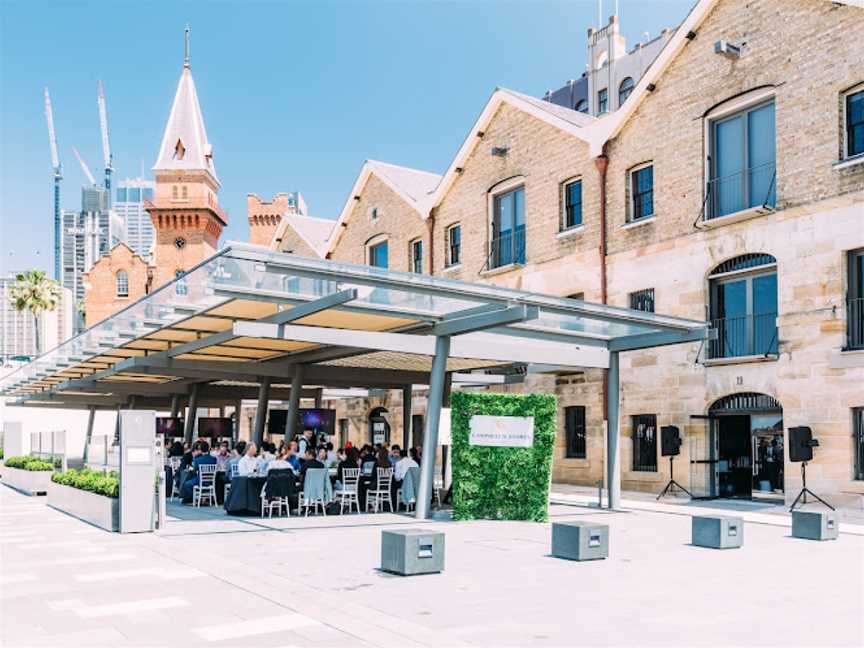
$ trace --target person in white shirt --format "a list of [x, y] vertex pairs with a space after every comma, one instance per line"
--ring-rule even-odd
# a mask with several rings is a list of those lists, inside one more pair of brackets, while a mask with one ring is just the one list
[[400, 450], [400, 460], [394, 465], [394, 479], [401, 485], [405, 475], [410, 468], [419, 466], [417, 462], [407, 454], [405, 450]]
[[238, 474], [241, 476], [249, 476], [256, 472], [259, 464], [259, 461], [257, 457], [257, 447], [254, 442], [250, 442], [246, 448], [245, 455], [238, 461]]
[[294, 467], [287, 461], [288, 453], [288, 448], [283, 448], [283, 449], [276, 458], [268, 463], [266, 470], [268, 473], [272, 470], [287, 469], [294, 472]]

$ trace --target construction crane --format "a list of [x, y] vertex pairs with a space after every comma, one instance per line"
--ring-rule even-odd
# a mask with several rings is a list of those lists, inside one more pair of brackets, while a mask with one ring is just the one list
[[97, 83], [98, 89], [98, 105], [100, 124], [104, 164], [104, 170], [105, 176], [104, 185], [107, 191], [109, 202], [111, 199], [111, 176], [113, 172], [113, 162], [110, 148], [108, 126], [106, 105], [103, 85], [100, 79]]
[[82, 169], [92, 186], [98, 186], [93, 175], [77, 149], [73, 145], [72, 150]]
[[44, 88], [45, 114], [48, 127], [54, 185], [54, 279], [60, 282], [61, 255], [60, 251], [61, 243], [60, 184], [62, 177], [62, 168], [59, 158], [53, 118], [53, 112], [48, 87]]

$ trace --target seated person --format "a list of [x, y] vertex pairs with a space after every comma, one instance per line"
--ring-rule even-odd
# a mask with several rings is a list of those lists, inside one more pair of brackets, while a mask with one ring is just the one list
[[296, 473], [299, 473], [301, 469], [301, 462], [298, 453], [298, 447], [296, 441], [291, 441], [288, 445], [286, 459]]
[[344, 483], [343, 472], [345, 468], [359, 468], [359, 454], [356, 448], [352, 447], [349, 447], [341, 453], [343, 456], [342, 460], [338, 463], [336, 482], [340, 484]]
[[194, 446], [192, 452], [194, 456], [192, 464], [192, 470], [191, 477], [186, 480], [182, 485], [180, 494], [183, 502], [191, 501], [193, 489], [199, 482], [198, 468], [202, 465], [211, 465], [216, 464], [216, 458], [210, 455], [210, 449], [209, 444], [205, 441], [198, 441]]
[[230, 452], [229, 445], [228, 441], [222, 441], [215, 455], [217, 465], [221, 469], [225, 469], [230, 458]]
[[324, 464], [315, 458], [315, 451], [310, 445], [306, 450], [303, 465], [300, 474], [300, 483], [302, 488], [305, 481], [306, 472], [310, 469], [319, 468], [324, 468]]
[[321, 462], [324, 467], [329, 468], [329, 462], [326, 447], [322, 446], [318, 448], [316, 457], [319, 462]]
[[282, 452], [272, 461], [269, 462], [266, 470], [268, 473], [272, 470], [288, 469], [294, 472], [294, 469], [290, 462], [287, 460], [288, 452], [287, 448], [283, 448]]
[[419, 468], [419, 464], [402, 449], [400, 452], [400, 458], [394, 467], [394, 479], [401, 484], [408, 469], [415, 467]]
[[174, 440], [170, 447], [169, 451], [168, 456], [172, 458], [177, 457], [183, 457], [184, 451], [183, 444], [178, 440]]
[[238, 462], [238, 475], [243, 476], [249, 476], [255, 473], [258, 467], [257, 448], [256, 444], [254, 442], [250, 442], [246, 447], [244, 455]]
[[235, 446], [231, 453], [231, 456], [227, 462], [225, 470], [226, 472], [225, 478], [226, 482], [230, 481], [232, 472], [232, 466], [238, 465], [239, 462], [245, 453], [246, 447], [246, 442], [241, 440]]
[[395, 466], [401, 457], [401, 449], [398, 444], [394, 444], [390, 449], [389, 458], [391, 466]]
[[333, 443], [328, 441], [325, 446], [327, 452], [327, 456], [328, 462], [325, 462], [328, 467], [335, 465], [341, 460], [338, 456], [338, 453], [334, 451]]

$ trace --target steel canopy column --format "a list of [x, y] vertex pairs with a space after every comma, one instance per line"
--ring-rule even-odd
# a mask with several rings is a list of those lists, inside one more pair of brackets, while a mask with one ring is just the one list
[[434, 357], [431, 369], [424, 432], [420, 482], [417, 497], [415, 517], [420, 520], [430, 517], [432, 496], [434, 485], [434, 473], [440, 417], [445, 388], [446, 366], [450, 348], [450, 336], [438, 336], [436, 340]]
[[407, 451], [410, 446], [411, 440], [412, 414], [412, 407], [413, 385], [408, 385], [403, 387], [402, 394], [403, 438], [403, 450]]
[[271, 378], [265, 376], [260, 379], [259, 391], [254, 428], [252, 435], [252, 440], [259, 447], [263, 440], [264, 428], [267, 415]]
[[297, 434], [297, 423], [298, 419], [301, 394], [303, 386], [304, 370], [304, 365], [296, 365], [292, 379], [286, 423], [285, 434], [285, 438], [286, 442], [290, 442]]
[[619, 406], [620, 402], [619, 352], [609, 352], [609, 359], [607, 399], [607, 473], [608, 509], [620, 509], [620, 475], [619, 452], [620, 420]]
[[180, 406], [180, 394], [173, 394], [171, 401], [171, 418], [177, 418], [179, 414]]
[[91, 442], [94, 425], [96, 407], [90, 407], [89, 410], [88, 421], [85, 438], [85, 442], [82, 459], [83, 461], [83, 467], [86, 469], [89, 457], [89, 446]]
[[190, 389], [188, 405], [188, 412], [185, 423], [184, 434], [185, 441], [191, 443], [193, 438], [193, 434], [197, 415], [198, 397], [198, 384], [196, 383], [191, 385]]

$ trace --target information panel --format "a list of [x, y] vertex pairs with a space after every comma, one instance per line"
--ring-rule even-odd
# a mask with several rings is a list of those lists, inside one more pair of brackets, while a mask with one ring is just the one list
[[495, 416], [475, 415], [469, 420], [469, 445], [505, 447], [520, 447], [527, 448], [533, 446], [534, 434], [534, 417]]

